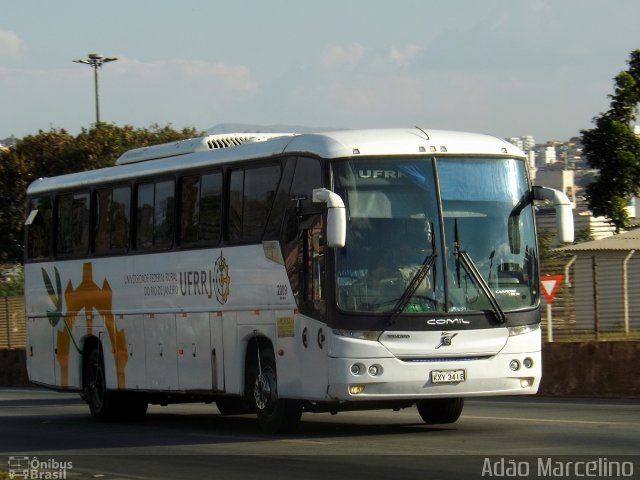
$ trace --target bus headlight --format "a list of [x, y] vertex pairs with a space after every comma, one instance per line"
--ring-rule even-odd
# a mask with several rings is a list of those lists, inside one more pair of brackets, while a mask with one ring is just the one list
[[520, 363], [518, 360], [514, 359], [509, 363], [509, 368], [513, 371], [518, 371], [520, 368]]
[[377, 341], [382, 333], [381, 331], [359, 331], [340, 329], [333, 329], [333, 334], [340, 336], [350, 338], [365, 340]]
[[516, 336], [533, 332], [540, 329], [540, 323], [537, 324], [508, 327], [509, 336]]
[[377, 364], [372, 364], [374, 365], [369, 366], [368, 371], [369, 375], [373, 376], [377, 376], [381, 375], [383, 371], [382, 366]]

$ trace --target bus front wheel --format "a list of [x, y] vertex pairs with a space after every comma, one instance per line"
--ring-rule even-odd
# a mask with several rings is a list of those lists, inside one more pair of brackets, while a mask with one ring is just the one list
[[254, 408], [257, 414], [260, 427], [265, 433], [281, 433], [293, 431], [301, 419], [302, 407], [299, 401], [278, 398], [277, 380], [275, 356], [271, 347], [261, 348], [259, 353], [260, 361], [255, 363], [251, 372], [250, 383], [252, 389], [250, 396]]
[[464, 405], [464, 398], [434, 398], [417, 401], [417, 408], [421, 417], [426, 424], [444, 424], [455, 423], [460, 416]]

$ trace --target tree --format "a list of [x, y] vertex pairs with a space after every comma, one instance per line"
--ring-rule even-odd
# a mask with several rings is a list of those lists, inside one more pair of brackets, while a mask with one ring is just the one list
[[0, 279], [0, 297], [16, 296], [20, 296], [24, 294], [24, 268], [19, 264], [9, 275], [3, 275]]
[[130, 149], [155, 144], [170, 142], [203, 135], [204, 133], [189, 127], [179, 131], [167, 126], [162, 127], [156, 124], [147, 129], [101, 123], [90, 129], [83, 129], [81, 133], [74, 137], [63, 129], [52, 129], [48, 132], [40, 131], [36, 134], [27, 136], [17, 141], [15, 146], [5, 151], [0, 151], [0, 261], [21, 261], [23, 254], [23, 225], [25, 217], [25, 198], [26, 188], [34, 179], [112, 166], [120, 155]]
[[640, 195], [640, 137], [633, 132], [632, 124], [636, 119], [638, 105], [640, 101], [640, 49], [630, 53], [629, 69], [619, 73], [615, 78], [615, 91], [609, 97], [611, 101], [609, 110], [594, 118], [595, 128], [581, 131], [585, 155], [590, 166], [599, 170], [599, 174], [595, 181], [587, 186], [586, 193], [590, 208], [595, 215], [601, 215], [610, 218], [617, 231], [629, 225], [629, 219], [626, 209], [627, 197]]

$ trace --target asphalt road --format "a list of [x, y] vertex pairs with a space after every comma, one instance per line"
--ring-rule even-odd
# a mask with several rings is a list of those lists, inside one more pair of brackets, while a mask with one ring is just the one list
[[299, 431], [290, 436], [260, 434], [254, 416], [222, 417], [214, 405], [196, 404], [150, 407], [146, 420], [141, 423], [100, 424], [92, 422], [86, 405], [74, 394], [65, 394], [37, 389], [0, 389], [0, 469], [26, 475], [29, 464], [40, 478], [63, 478], [137, 479], [246, 479], [320, 479], [331, 478], [403, 479], [548, 478], [577, 478], [590, 467], [601, 478], [640, 478], [640, 401], [552, 399], [529, 397], [467, 400], [462, 418], [454, 425], [428, 426], [423, 424], [416, 410], [355, 412], [337, 414], [304, 414]]

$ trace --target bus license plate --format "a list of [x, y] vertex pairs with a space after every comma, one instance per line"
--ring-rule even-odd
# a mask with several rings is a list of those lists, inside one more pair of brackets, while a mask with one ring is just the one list
[[431, 371], [431, 379], [432, 383], [436, 384], [445, 383], [455, 383], [464, 382], [466, 379], [466, 371], [462, 369], [460, 370], [441, 370]]

